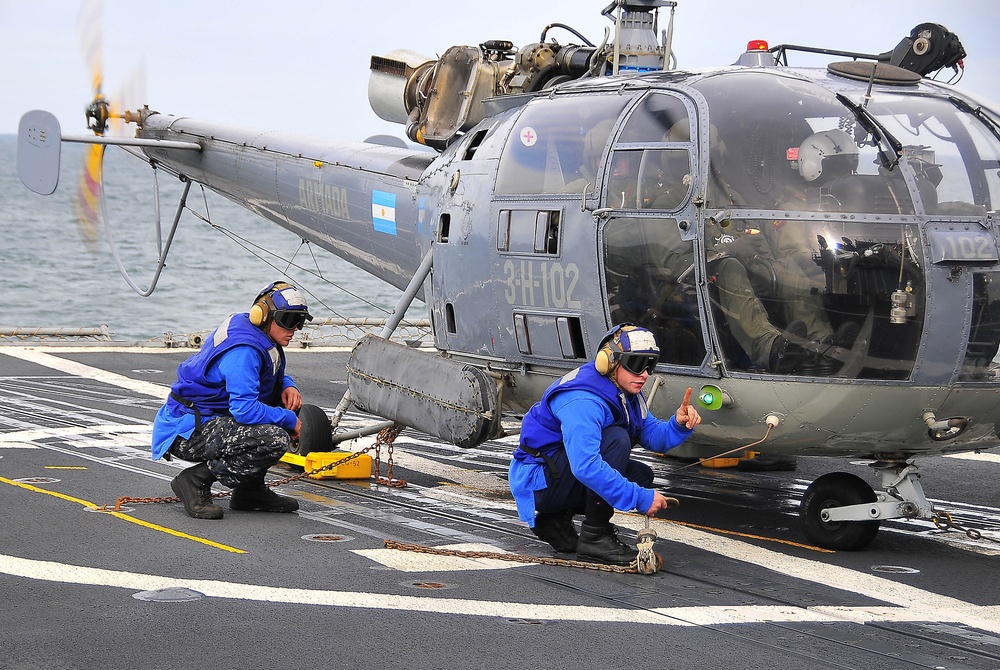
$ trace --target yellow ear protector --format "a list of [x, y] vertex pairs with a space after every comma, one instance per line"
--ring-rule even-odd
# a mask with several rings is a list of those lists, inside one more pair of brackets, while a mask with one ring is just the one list
[[275, 307], [272, 296], [274, 292], [286, 288], [293, 287], [289, 283], [281, 281], [273, 282], [262, 289], [258, 294], [249, 312], [249, 320], [254, 326], [263, 327], [266, 325], [269, 318], [275, 311]]
[[595, 357], [595, 367], [599, 374], [606, 376], [613, 370], [622, 351], [620, 343], [620, 334], [624, 331], [637, 327], [631, 323], [623, 323], [611, 328], [600, 342], [598, 351]]

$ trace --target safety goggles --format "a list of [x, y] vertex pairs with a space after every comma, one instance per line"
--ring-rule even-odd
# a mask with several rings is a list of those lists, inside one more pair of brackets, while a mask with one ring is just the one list
[[640, 375], [644, 371], [649, 374], [652, 374], [658, 361], [658, 356], [649, 354], [642, 354], [624, 353], [620, 355], [619, 362], [622, 367], [629, 372], [636, 375]]
[[285, 329], [294, 331], [302, 328], [307, 321], [311, 321], [313, 317], [303, 310], [275, 310], [273, 318], [274, 322], [279, 326]]

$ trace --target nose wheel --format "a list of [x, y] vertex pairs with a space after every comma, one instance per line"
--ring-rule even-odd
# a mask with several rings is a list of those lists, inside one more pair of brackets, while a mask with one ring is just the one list
[[836, 550], [858, 550], [864, 548], [874, 539], [880, 525], [879, 520], [832, 520], [829, 510], [835, 508], [875, 503], [878, 499], [872, 487], [859, 477], [850, 473], [838, 472], [824, 475], [815, 480], [807, 489], [800, 505], [800, 515], [806, 535], [816, 546]]

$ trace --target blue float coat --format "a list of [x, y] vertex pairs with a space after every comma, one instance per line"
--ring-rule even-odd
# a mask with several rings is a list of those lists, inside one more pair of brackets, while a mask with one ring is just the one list
[[[284, 388], [294, 386], [293, 380], [284, 374], [285, 358], [282, 349], [259, 328], [251, 324], [245, 312], [228, 317], [206, 340], [201, 350], [178, 366], [177, 381], [170, 387], [172, 392], [194, 403], [201, 414], [203, 422], [212, 416], [223, 414], [232, 416], [239, 424], [274, 424], [293, 431], [297, 421], [296, 413], [281, 406], [281, 394]], [[171, 398], [159, 410], [154, 420], [152, 439], [152, 456], [154, 460], [161, 458], [178, 436], [188, 439], [196, 428], [196, 417], [192, 410]]]
[[[662, 453], [682, 443], [693, 431], [679, 426], [674, 417], [663, 421], [649, 414], [643, 396], [625, 393], [597, 371], [592, 361], [569, 373], [550, 387], [525, 416], [521, 430], [520, 443], [549, 455], [558, 449], [565, 449], [573, 476], [589, 489], [595, 492], [616, 509], [647, 511], [652, 504], [654, 490], [643, 488], [628, 480], [602, 459], [600, 449], [604, 429], [615, 425], [626, 427], [634, 443], [653, 451]], [[534, 491], [546, 488], [544, 459], [529, 454], [519, 447], [514, 453], [509, 472], [509, 482], [521, 519], [533, 527], [535, 511]]]

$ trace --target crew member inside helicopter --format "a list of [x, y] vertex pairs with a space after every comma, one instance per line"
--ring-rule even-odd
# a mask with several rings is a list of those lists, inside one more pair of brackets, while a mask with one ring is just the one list
[[[651, 331], [631, 324], [618, 324], [601, 340], [595, 360], [575, 369], [551, 385], [524, 417], [519, 446], [514, 452], [508, 479], [521, 519], [531, 527], [536, 536], [550, 544], [558, 552], [576, 552], [579, 559], [626, 567], [637, 559], [637, 549], [621, 541], [611, 520], [615, 509], [636, 510], [650, 516], [667, 507], [667, 499], [652, 487], [654, 473], [650, 467], [628, 457], [634, 444], [662, 453], [682, 443], [702, 420], [698, 412], [689, 402], [691, 388], [675, 414], [664, 422], [650, 414], [641, 390], [659, 360], [659, 347]], [[573, 525], [573, 515], [585, 514], [579, 535]]]
[[[742, 221], [708, 220], [705, 233], [709, 277], [717, 289], [718, 306], [728, 321], [733, 336], [750, 359], [768, 371], [776, 373], [790, 373], [809, 359], [808, 373], [831, 374], [836, 368], [835, 362], [821, 354], [833, 343], [845, 343], [852, 333], [834, 333], [815, 287], [815, 281], [803, 272], [803, 265], [809, 263], [815, 268], [807, 247], [794, 240], [778, 227], [766, 231], [749, 228]], [[725, 160], [726, 148], [713, 125], [710, 130], [711, 162], [710, 188], [715, 202], [726, 202], [738, 206], [744, 202], [742, 197], [723, 177], [720, 169]], [[651, 205], [656, 209], [672, 207], [676, 200], [676, 185], [691, 179], [689, 174], [678, 175], [674, 166], [665, 163], [665, 190]], [[669, 246], [683, 255], [682, 259], [666, 259], [665, 266], [694, 263], [693, 248], [681, 243], [677, 231], [672, 231], [678, 240]], [[685, 118], [672, 127], [665, 141], [684, 142], [690, 138], [689, 122]], [[783, 329], [773, 324], [760, 296], [770, 298], [775, 302], [777, 315], [786, 325]], [[677, 165], [676, 169], [687, 169], [685, 165]]]

